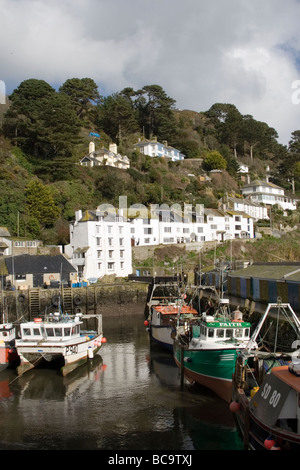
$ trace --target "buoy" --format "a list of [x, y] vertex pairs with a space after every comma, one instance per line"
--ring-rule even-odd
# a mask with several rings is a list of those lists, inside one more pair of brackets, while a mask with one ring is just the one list
[[275, 440], [271, 437], [273, 436], [269, 436], [269, 437], [265, 439], [264, 444], [264, 446], [265, 448], [270, 450], [275, 444]]
[[240, 409], [240, 404], [238, 402], [232, 401], [234, 402], [231, 402], [229, 407], [231, 412], [235, 413], [239, 411]]
[[106, 341], [106, 338], [103, 337], [101, 340], [102, 343], [106, 343], [107, 339]]
[[149, 325], [149, 321], [147, 320], [145, 320], [144, 323], [145, 326], [148, 326]]

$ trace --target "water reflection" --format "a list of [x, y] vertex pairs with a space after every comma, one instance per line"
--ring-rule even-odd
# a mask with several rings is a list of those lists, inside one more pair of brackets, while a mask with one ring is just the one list
[[13, 371], [3, 371], [0, 376], [0, 449], [66, 449], [153, 450], [233, 449], [241, 448], [235, 425], [227, 404], [206, 390], [186, 385], [184, 390], [180, 390], [180, 376], [171, 354], [150, 346], [149, 339], [143, 324], [143, 314], [132, 318], [103, 318], [103, 326], [107, 342], [92, 362], [81, 367], [66, 377], [61, 377], [54, 369], [38, 369], [29, 372], [19, 379]]

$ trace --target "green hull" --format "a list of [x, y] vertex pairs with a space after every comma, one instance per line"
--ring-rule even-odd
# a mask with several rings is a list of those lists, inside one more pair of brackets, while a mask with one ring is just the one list
[[174, 357], [178, 367], [183, 368], [183, 371], [186, 378], [190, 380], [205, 386], [211, 389], [220, 396], [227, 401], [230, 401], [231, 395], [232, 376], [235, 369], [236, 360], [239, 350], [235, 349], [199, 350], [189, 350], [184, 348], [182, 349], [180, 344], [176, 341], [174, 344]]

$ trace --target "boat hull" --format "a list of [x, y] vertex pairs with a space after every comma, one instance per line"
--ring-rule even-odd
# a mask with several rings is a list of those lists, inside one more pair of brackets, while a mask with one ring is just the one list
[[166, 349], [170, 351], [174, 350], [173, 349], [173, 340], [171, 336], [172, 330], [172, 326], [170, 325], [167, 326], [151, 325], [150, 330], [150, 338], [153, 342]]
[[2, 343], [1, 345], [0, 343], [0, 371], [7, 369], [5, 368], [16, 366], [18, 362], [18, 355], [14, 347], [14, 345]]
[[43, 343], [42, 341], [38, 346], [33, 344], [27, 344], [23, 343], [18, 345], [18, 352], [20, 359], [20, 364], [17, 368], [17, 372], [19, 376], [43, 363], [44, 362], [57, 364], [60, 369], [63, 376], [65, 376], [81, 365], [85, 363], [95, 355], [101, 347], [102, 335], [98, 335], [87, 340], [80, 339], [80, 341], [74, 342], [66, 345]]
[[234, 373], [237, 354], [237, 349], [189, 349], [181, 346], [178, 341], [174, 341], [174, 358], [177, 366], [183, 370], [184, 375], [189, 381], [197, 383], [210, 389], [227, 402], [231, 402], [232, 390], [232, 374]]

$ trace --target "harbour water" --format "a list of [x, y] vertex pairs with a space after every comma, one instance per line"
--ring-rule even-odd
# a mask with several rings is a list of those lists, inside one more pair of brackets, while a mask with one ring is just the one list
[[133, 317], [103, 317], [103, 330], [107, 341], [98, 354], [90, 363], [79, 368], [65, 379], [52, 369], [37, 369], [29, 372], [19, 379], [13, 370], [3, 371], [0, 376], [0, 450], [91, 450], [122, 451], [137, 450], [186, 452], [200, 450], [239, 450], [243, 448], [233, 417], [226, 403], [206, 389], [185, 384], [182, 390], [180, 384], [180, 373], [173, 360], [172, 354], [151, 346], [144, 324], [143, 312]]

